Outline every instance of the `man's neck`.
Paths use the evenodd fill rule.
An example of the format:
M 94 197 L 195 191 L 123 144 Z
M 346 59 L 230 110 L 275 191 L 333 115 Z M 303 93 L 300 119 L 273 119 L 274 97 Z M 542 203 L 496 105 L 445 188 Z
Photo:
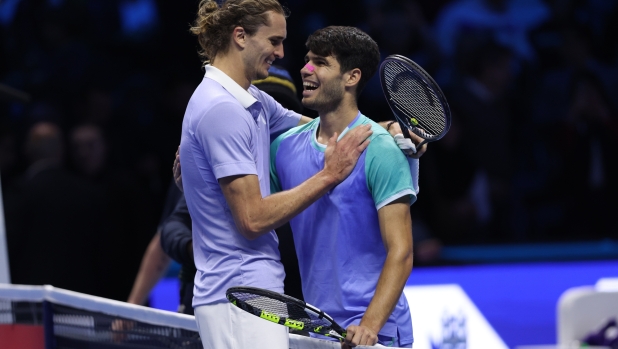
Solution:
M 247 78 L 243 63 L 241 57 L 238 55 L 232 55 L 228 54 L 215 57 L 210 65 L 217 68 L 223 72 L 227 75 L 233 80 L 246 90 L 248 90 L 252 80 Z
M 339 137 L 345 129 L 356 117 L 359 111 L 356 103 L 340 103 L 338 107 L 329 111 L 319 112 L 320 122 L 319 131 L 317 135 L 317 141 L 322 144 L 327 144 L 329 139 L 333 136 L 336 131 Z

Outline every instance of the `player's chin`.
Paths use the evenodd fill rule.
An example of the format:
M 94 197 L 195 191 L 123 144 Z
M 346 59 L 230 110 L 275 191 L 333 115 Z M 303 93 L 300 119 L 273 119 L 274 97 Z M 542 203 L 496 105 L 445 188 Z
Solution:
M 269 76 L 268 69 L 264 70 L 258 70 L 257 74 L 256 75 L 256 80 L 260 80 L 265 79 Z
M 315 103 L 309 98 L 307 98 L 303 97 L 301 101 L 302 105 L 306 108 L 313 110 L 315 110 Z

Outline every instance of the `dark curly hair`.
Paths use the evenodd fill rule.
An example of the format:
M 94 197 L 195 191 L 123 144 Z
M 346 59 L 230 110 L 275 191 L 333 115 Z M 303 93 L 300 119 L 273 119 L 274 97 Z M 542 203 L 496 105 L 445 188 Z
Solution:
M 234 28 L 238 26 L 242 27 L 248 35 L 254 35 L 261 25 L 269 25 L 267 12 L 270 11 L 281 14 L 287 18 L 290 12 L 285 8 L 276 0 L 230 0 L 224 1 L 220 6 L 216 1 L 210 0 L 200 0 L 197 16 L 194 25 L 189 29 L 193 34 L 197 35 L 201 49 L 199 53 L 205 63 L 213 59 L 220 52 L 224 52 L 228 49 L 230 41 L 230 36 Z
M 367 34 L 358 28 L 345 26 L 330 26 L 318 30 L 309 36 L 305 44 L 308 49 L 315 54 L 326 57 L 331 55 L 339 62 L 341 72 L 345 72 L 358 67 L 362 73 L 355 96 L 359 96 L 368 81 L 377 71 L 380 60 L 380 53 L 377 43 Z

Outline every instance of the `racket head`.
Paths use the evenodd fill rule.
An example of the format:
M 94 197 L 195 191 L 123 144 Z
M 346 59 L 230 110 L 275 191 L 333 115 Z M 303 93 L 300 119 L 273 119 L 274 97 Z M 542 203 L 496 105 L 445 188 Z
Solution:
M 427 141 L 436 141 L 443 137 L 449 130 L 451 123 L 451 112 L 447 100 L 438 85 L 429 74 L 424 71 L 420 66 L 408 58 L 400 55 L 389 55 L 380 66 L 380 79 L 383 92 L 392 111 L 403 130 L 407 129 Z
M 227 299 L 233 304 L 241 309 L 266 320 L 294 329 L 307 331 L 327 336 L 334 337 L 342 341 L 346 335 L 346 331 L 340 326 L 328 315 L 319 309 L 298 299 L 279 293 L 263 289 L 252 287 L 231 287 L 226 292 Z

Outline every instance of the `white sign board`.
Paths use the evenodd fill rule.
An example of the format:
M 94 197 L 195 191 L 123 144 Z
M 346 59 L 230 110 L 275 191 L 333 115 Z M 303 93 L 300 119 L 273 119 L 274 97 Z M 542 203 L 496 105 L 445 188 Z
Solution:
M 431 285 L 429 286 L 406 286 L 404 292 L 408 301 L 412 316 L 414 340 L 414 349 L 509 349 L 459 285 Z

